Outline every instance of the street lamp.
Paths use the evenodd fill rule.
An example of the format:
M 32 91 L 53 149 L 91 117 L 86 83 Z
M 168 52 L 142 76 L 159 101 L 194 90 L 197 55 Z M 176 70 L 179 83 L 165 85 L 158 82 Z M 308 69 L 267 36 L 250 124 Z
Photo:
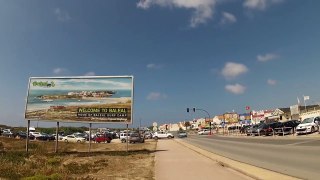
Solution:
M 210 118 L 210 114 L 208 113 L 209 112 L 203 109 L 196 108 L 192 108 L 194 113 L 196 110 L 200 110 L 201 111 L 206 112 L 209 118 L 210 132 L 210 136 L 212 134 L 211 123 Z M 187 108 L 187 112 L 189 112 L 190 108 Z

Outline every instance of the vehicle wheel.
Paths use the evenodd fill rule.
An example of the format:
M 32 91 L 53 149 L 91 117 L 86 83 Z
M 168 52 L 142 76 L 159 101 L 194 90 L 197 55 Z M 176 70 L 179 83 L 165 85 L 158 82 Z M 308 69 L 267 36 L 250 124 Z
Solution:
M 311 129 L 311 133 L 314 133 L 315 132 L 315 128 L 313 126 Z
M 68 140 L 66 138 L 65 142 L 68 143 Z
M 77 143 L 81 143 L 80 139 L 79 141 L 78 139 Z
M 111 143 L 111 141 L 107 141 L 107 143 Z
M 169 136 L 168 135 L 168 139 L 171 139 L 173 137 Z
M 121 142 L 124 143 L 127 141 L 124 139 L 122 139 Z
M 157 135 L 156 137 L 154 137 L 155 140 L 159 140 L 158 139 Z

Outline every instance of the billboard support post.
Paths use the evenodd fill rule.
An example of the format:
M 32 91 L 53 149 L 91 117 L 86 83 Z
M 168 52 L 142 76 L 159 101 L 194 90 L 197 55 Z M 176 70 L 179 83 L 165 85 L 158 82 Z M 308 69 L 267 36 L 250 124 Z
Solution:
M 91 150 L 91 133 L 92 123 L 89 123 L 89 149 L 88 151 L 90 154 Z
M 26 151 L 28 154 L 29 142 L 29 136 L 30 130 L 29 132 L 30 125 L 30 121 L 29 119 L 27 125 L 27 129 L 26 142 Z
M 58 153 L 58 147 L 59 133 L 58 135 L 59 131 L 59 122 L 57 122 L 56 132 L 56 136 L 55 149 L 55 153 Z
M 128 139 L 129 134 L 128 129 L 128 124 L 126 124 L 126 131 L 127 129 L 126 134 L 126 152 L 128 152 L 128 145 L 129 141 L 128 143 L 129 137 Z

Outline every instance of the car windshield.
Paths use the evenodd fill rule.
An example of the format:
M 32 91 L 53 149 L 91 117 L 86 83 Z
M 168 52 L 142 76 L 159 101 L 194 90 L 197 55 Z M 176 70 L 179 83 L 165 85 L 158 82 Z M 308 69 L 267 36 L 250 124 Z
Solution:
M 301 123 L 301 124 L 312 123 L 313 122 L 313 118 L 306 118 L 308 119 L 304 119 Z

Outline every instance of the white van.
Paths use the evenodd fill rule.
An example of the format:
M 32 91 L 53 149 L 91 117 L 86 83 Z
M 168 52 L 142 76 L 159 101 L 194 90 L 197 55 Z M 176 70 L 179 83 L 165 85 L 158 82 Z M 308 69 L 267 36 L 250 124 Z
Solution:
M 130 133 L 121 132 L 120 135 L 120 139 L 122 143 L 125 143 L 127 140 L 128 137 L 129 139 Z M 128 134 L 129 134 L 129 135 L 128 136 Z

